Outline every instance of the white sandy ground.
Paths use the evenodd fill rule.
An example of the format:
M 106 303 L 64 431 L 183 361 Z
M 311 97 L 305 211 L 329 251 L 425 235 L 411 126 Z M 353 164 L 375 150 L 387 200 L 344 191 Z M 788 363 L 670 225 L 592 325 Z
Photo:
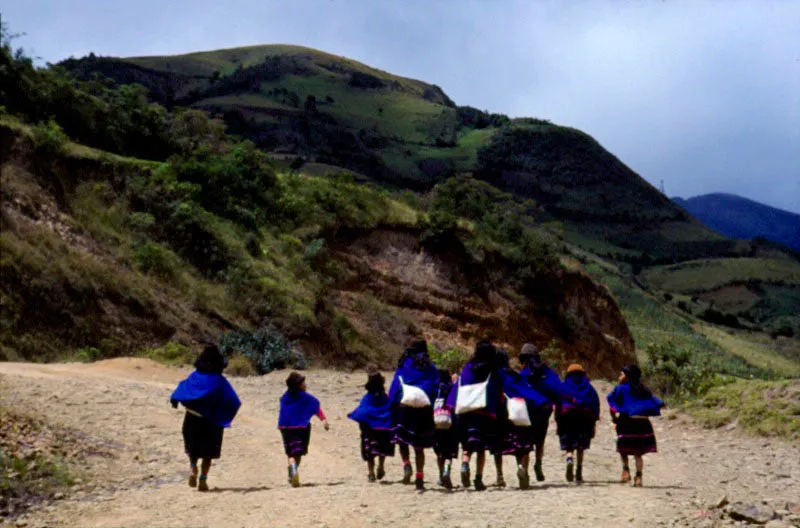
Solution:
M 368 484 L 360 457 L 358 426 L 345 417 L 363 394 L 365 375 L 316 370 L 307 372 L 309 391 L 320 399 L 332 426 L 328 433 L 315 423 L 310 451 L 301 468 L 302 488 L 292 490 L 286 482 L 286 463 L 277 426 L 278 397 L 284 390 L 285 371 L 258 378 L 231 378 L 244 404 L 232 428 L 225 431 L 222 459 L 214 464 L 209 480 L 211 492 L 203 494 L 186 486 L 188 464 L 182 450 L 181 427 L 184 412 L 172 409 L 167 402 L 172 389 L 190 371 L 163 367 L 146 360 L 124 358 L 90 364 L 34 364 L 0 363 L 3 401 L 104 442 L 114 456 L 91 456 L 82 469 L 86 483 L 76 486 L 64 499 L 30 512 L 14 525 L 34 527 L 205 527 L 322 526 L 465 527 L 537 526 L 544 527 L 611 526 L 710 525 L 704 510 L 726 493 L 731 501 L 796 500 L 800 497 L 800 444 L 747 437 L 734 430 L 702 430 L 680 413 L 654 420 L 660 452 L 646 457 L 645 488 L 638 489 L 618 483 L 620 467 L 614 448 L 614 437 L 606 408 L 584 470 L 586 482 L 582 487 L 566 483 L 553 423 L 550 429 L 544 465 L 547 482 L 533 484 L 531 491 L 518 491 L 513 460 L 507 457 L 504 470 L 510 487 L 479 492 L 457 489 L 449 493 L 436 487 L 435 460 L 431 451 L 426 465 L 428 490 L 421 494 L 399 482 L 401 471 L 399 457 L 390 460 L 385 483 Z M 611 385 L 599 381 L 596 386 L 603 400 Z M 483 480 L 491 486 L 496 476 L 490 465 Z

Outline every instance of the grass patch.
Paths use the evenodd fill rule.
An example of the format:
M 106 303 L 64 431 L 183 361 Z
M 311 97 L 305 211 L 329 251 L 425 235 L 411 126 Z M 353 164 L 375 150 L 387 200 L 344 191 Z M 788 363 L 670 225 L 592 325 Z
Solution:
M 745 334 L 740 332 L 729 332 L 722 329 L 701 324 L 696 324 L 694 328 L 718 346 L 751 364 L 763 370 L 772 372 L 781 377 L 800 377 L 800 363 L 782 355 L 777 350 L 773 341 L 758 340 L 749 337 Z
M 719 427 L 735 422 L 748 432 L 764 436 L 774 436 L 800 441 L 800 381 L 796 380 L 777 381 L 739 380 L 730 384 L 713 388 L 704 396 L 686 405 L 685 409 L 707 427 Z
M 668 266 L 659 266 L 648 269 L 644 275 L 649 284 L 658 289 L 685 293 L 709 291 L 734 282 L 758 281 L 763 282 L 782 282 L 794 285 L 800 284 L 800 264 L 786 259 L 737 258 L 735 259 L 714 259 L 696 260 Z

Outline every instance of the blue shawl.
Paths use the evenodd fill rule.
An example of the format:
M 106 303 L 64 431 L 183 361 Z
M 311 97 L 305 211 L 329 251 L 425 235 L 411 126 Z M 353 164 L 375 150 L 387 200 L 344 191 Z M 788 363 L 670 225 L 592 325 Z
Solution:
M 483 368 L 477 367 L 469 361 L 462 370 L 461 375 L 459 380 L 461 385 L 468 385 L 485 382 L 491 373 L 487 389 L 487 406 L 485 410 L 475 411 L 473 412 L 488 414 L 495 418 L 499 412 L 504 410 L 502 403 L 503 399 L 502 392 L 503 388 L 499 373 L 496 371 L 487 371 Z M 459 385 L 458 383 L 453 386 L 447 399 L 447 405 L 455 409 L 457 401 Z
M 552 404 L 560 404 L 563 400 L 572 398 L 565 388 L 558 375 L 547 366 L 542 366 L 540 373 L 535 373 L 526 366 L 520 373 L 536 391 L 548 398 Z
M 282 396 L 280 400 L 280 407 L 278 427 L 281 429 L 286 428 L 303 428 L 308 426 L 312 417 L 318 414 L 320 407 L 320 402 L 313 396 L 304 391 L 286 391 Z
M 412 359 L 408 358 L 402 364 L 395 373 L 388 395 L 390 402 L 394 405 L 398 405 L 402 399 L 402 386 L 400 382 L 400 376 L 405 384 L 416 386 L 426 393 L 431 403 L 434 403 L 438 393 L 439 383 L 439 374 L 437 368 L 431 363 L 422 369 L 415 367 Z
M 651 394 L 634 391 L 630 384 L 625 383 L 616 386 L 612 392 L 608 394 L 607 399 L 610 409 L 614 412 L 622 413 L 632 416 L 659 416 L 664 405 L 663 401 Z
M 357 408 L 347 416 L 358 423 L 369 427 L 373 429 L 392 429 L 392 416 L 390 402 L 386 392 L 380 393 L 367 393 L 360 402 Z
M 194 370 L 187 379 L 181 382 L 172 394 L 171 399 L 181 403 L 188 409 L 198 413 L 210 421 L 222 427 L 229 427 L 240 407 L 241 403 L 233 388 L 224 376 L 218 373 L 202 373 Z
M 510 398 L 524 398 L 530 410 L 546 407 L 550 405 L 549 399 L 544 396 L 533 388 L 521 374 L 511 369 L 503 369 L 500 374 L 504 393 Z
M 591 384 L 589 379 L 585 376 L 578 377 L 574 376 L 567 376 L 562 385 L 570 396 L 571 401 L 563 402 L 561 406 L 561 414 L 576 411 L 588 413 L 598 421 L 600 414 L 600 404 L 598 394 Z

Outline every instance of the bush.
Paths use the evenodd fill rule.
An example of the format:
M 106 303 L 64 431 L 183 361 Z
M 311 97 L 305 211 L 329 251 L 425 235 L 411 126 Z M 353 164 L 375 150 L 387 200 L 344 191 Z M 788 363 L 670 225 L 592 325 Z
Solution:
M 63 152 L 69 139 L 60 126 L 52 118 L 45 122 L 39 123 L 32 128 L 33 136 L 38 155 L 52 158 Z
M 176 278 L 180 271 L 181 263 L 178 257 L 171 251 L 159 244 L 150 242 L 142 245 L 136 248 L 134 254 L 134 259 L 136 267 L 146 274 L 151 274 L 165 279 L 172 280 Z
M 160 347 L 148 349 L 144 354 L 144 356 L 157 362 L 168 365 L 173 366 L 191 365 L 196 358 L 196 354 L 189 347 L 177 342 L 171 341 Z
M 256 376 L 258 373 L 250 359 L 242 354 L 234 354 L 229 358 L 229 362 L 227 367 L 225 373 L 231 376 L 240 377 L 245 377 Z
M 646 383 L 654 392 L 674 401 L 679 401 L 703 395 L 711 388 L 719 383 L 715 372 L 707 362 L 699 361 L 690 349 L 686 347 L 681 348 L 672 343 L 665 344 L 654 344 L 645 349 L 648 361 L 643 370 Z
M 435 345 L 429 344 L 428 347 L 430 358 L 435 363 L 438 368 L 449 370 L 452 373 L 459 373 L 470 357 L 470 352 L 457 347 L 453 347 L 445 350 L 439 350 Z
M 103 354 L 101 350 L 97 348 L 93 347 L 85 347 L 76 351 L 73 356 L 74 360 L 84 363 L 88 363 L 92 362 L 97 361 L 103 358 Z
M 231 357 L 236 354 L 241 354 L 250 360 L 258 373 L 263 375 L 273 371 L 286 368 L 305 369 L 308 364 L 303 354 L 295 348 L 294 344 L 283 336 L 275 327 L 270 325 L 251 332 L 241 330 L 228 332 L 221 336 L 219 342 L 220 350 L 226 355 Z

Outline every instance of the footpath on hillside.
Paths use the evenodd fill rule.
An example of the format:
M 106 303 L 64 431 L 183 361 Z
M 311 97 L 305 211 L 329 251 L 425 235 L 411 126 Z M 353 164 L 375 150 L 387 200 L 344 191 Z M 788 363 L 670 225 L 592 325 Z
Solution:
M 304 527 L 412 526 L 417 527 L 514 527 L 725 526 L 735 524 L 736 510 L 751 506 L 768 517 L 783 516 L 769 526 L 800 526 L 800 486 L 800 444 L 748 437 L 733 429 L 703 430 L 678 412 L 654 421 L 660 453 L 646 457 L 645 488 L 634 488 L 618 483 L 620 467 L 614 448 L 614 435 L 605 407 L 591 451 L 587 453 L 583 486 L 566 483 L 554 425 L 550 429 L 544 466 L 547 482 L 533 484 L 529 491 L 518 490 L 512 458 L 505 459 L 507 489 L 494 488 L 495 470 L 489 463 L 484 480 L 491 487 L 485 492 L 457 489 L 449 493 L 436 486 L 435 460 L 431 452 L 426 465 L 427 491 L 420 493 L 402 483 L 399 457 L 389 461 L 385 482 L 369 484 L 360 458 L 358 426 L 345 417 L 362 396 L 365 375 L 315 370 L 307 371 L 309 391 L 318 396 L 331 423 L 330 432 L 314 427 L 309 455 L 301 466 L 302 487 L 293 490 L 286 481 L 286 462 L 277 425 L 278 398 L 284 389 L 285 371 L 257 378 L 231 378 L 244 404 L 232 428 L 226 431 L 221 461 L 216 461 L 209 478 L 211 493 L 200 493 L 186 486 L 188 463 L 183 453 L 180 429 L 184 413 L 171 408 L 167 401 L 173 388 L 189 371 L 161 366 L 148 360 L 123 358 L 90 364 L 34 364 L 0 363 L 2 403 L 79 432 L 92 444 L 104 446 L 101 455 L 87 457 L 78 469 L 82 481 L 60 500 L 35 508 L 7 525 L 34 527 L 168 527 L 172 528 L 293 526 Z M 595 386 L 603 396 L 612 386 L 599 381 Z

